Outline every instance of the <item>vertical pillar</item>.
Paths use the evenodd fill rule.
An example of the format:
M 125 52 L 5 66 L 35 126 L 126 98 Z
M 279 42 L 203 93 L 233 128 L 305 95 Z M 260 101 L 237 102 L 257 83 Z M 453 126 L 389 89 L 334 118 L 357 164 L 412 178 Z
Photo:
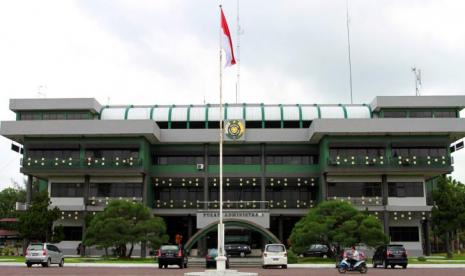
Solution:
M 209 201 L 209 194 L 208 179 L 209 157 L 209 146 L 208 144 L 204 144 L 204 196 L 203 201 Z M 208 207 L 205 204 L 204 208 Z
M 390 240 L 389 227 L 389 211 L 387 211 L 386 208 L 383 212 L 383 220 L 384 232 L 388 237 Z
M 82 234 L 82 238 L 80 252 L 81 257 L 87 256 L 86 255 L 86 248 L 83 244 L 86 236 L 86 230 L 87 224 L 86 226 L 87 221 L 87 217 L 88 213 L 87 208 L 89 195 L 90 185 L 90 176 L 85 174 L 84 178 L 83 189 L 83 200 L 84 204 L 83 217 Z
M 387 177 L 386 175 L 382 175 L 381 191 L 382 197 L 382 202 L 383 206 L 387 206 L 388 204 L 388 186 Z
M 327 185 L 325 177 L 326 177 L 324 173 L 321 173 L 319 177 L 319 202 L 322 202 L 326 200 L 327 198 Z
M 32 199 L 32 189 L 33 177 L 30 175 L 29 174 L 27 178 L 26 193 L 26 205 L 29 205 L 31 203 Z
M 188 233 L 187 237 L 188 236 L 185 240 L 187 241 L 188 240 L 192 237 L 193 229 L 193 217 L 190 215 L 187 216 L 188 222 Z
M 424 236 L 425 246 L 425 250 L 424 254 L 427 256 L 430 256 L 431 254 L 431 250 L 430 233 L 430 222 L 428 218 L 427 217 L 424 221 Z
M 279 217 L 278 215 L 278 235 L 281 242 L 284 242 L 283 229 L 283 218 L 281 214 Z
M 261 172 L 260 178 L 261 188 L 261 193 L 260 200 L 262 201 L 266 201 L 266 177 L 265 179 L 266 171 L 266 166 L 265 159 L 266 161 L 265 150 L 265 144 L 263 143 L 261 144 L 260 145 L 260 160 L 261 168 L 260 172 Z M 263 203 L 261 207 L 262 209 L 266 208 L 266 205 L 265 207 Z
M 152 206 L 147 206 L 148 204 L 148 188 L 150 184 L 150 177 L 146 174 L 148 173 L 143 173 L 142 193 L 142 204 L 147 207 L 152 208 L 154 207 Z M 140 254 L 141 258 L 145 258 L 146 256 L 146 249 L 147 243 L 145 242 L 141 242 L 140 247 Z

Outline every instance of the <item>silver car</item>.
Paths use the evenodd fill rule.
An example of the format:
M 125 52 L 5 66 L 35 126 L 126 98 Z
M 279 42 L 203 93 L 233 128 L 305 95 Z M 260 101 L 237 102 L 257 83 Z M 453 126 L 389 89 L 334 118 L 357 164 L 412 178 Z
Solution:
M 52 264 L 57 264 L 62 268 L 64 264 L 64 256 L 62 252 L 54 245 L 47 243 L 33 243 L 28 246 L 25 258 L 25 262 L 28 268 L 35 264 L 40 264 L 44 267 L 48 267 Z

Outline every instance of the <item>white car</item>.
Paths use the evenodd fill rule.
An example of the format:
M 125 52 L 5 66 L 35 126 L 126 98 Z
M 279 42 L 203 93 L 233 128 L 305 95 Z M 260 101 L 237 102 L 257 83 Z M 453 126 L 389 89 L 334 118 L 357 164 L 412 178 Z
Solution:
M 285 246 L 282 244 L 266 244 L 265 247 L 263 254 L 262 267 L 266 268 L 270 266 L 279 266 L 282 268 L 286 269 L 288 260 L 287 256 L 287 252 Z
M 44 267 L 48 267 L 52 264 L 57 264 L 62 268 L 64 264 L 64 256 L 62 252 L 54 245 L 46 243 L 33 243 L 28 246 L 27 251 L 25 258 L 25 262 L 28 268 L 35 264 L 40 264 Z

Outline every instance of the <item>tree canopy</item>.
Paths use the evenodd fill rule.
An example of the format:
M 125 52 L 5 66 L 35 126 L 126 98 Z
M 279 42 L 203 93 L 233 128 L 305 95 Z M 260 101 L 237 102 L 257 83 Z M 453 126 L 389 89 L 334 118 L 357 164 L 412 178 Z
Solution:
M 15 208 L 16 202 L 24 202 L 26 197 L 26 193 L 24 189 L 17 188 L 13 188 L 9 187 L 11 188 L 6 188 L 1 191 L 0 194 L 0 218 L 12 217 L 16 217 L 16 212 Z
M 85 234 L 84 244 L 88 246 L 95 245 L 99 248 L 104 248 L 106 253 L 108 248 L 112 247 L 116 248 L 116 253 L 121 257 L 131 257 L 134 244 L 140 242 L 146 242 L 152 247 L 156 248 L 169 239 L 166 233 L 166 226 L 164 220 L 159 217 L 153 217 L 148 208 L 139 203 L 134 203 L 123 200 L 112 200 L 109 204 L 102 212 L 95 215 L 91 220 Z M 131 244 L 130 252 L 126 252 L 126 244 Z
M 450 249 L 449 242 L 451 234 L 457 230 L 465 228 L 465 186 L 449 177 L 443 177 L 445 176 L 439 178 L 433 193 L 434 206 L 432 210 L 432 228 L 435 233 L 444 237 L 445 239 L 446 250 L 449 257 L 452 257 L 452 253 Z
M 30 240 L 36 240 L 44 242 L 59 242 L 59 238 L 62 237 L 62 233 L 54 232 L 53 229 L 53 222 L 59 218 L 60 211 L 57 207 L 49 208 L 51 203 L 46 190 L 35 195 L 30 206 L 28 206 L 27 210 L 19 213 L 19 218 L 17 227 L 20 234 L 23 238 Z M 59 226 L 56 230 L 61 230 Z
M 384 233 L 382 225 L 378 219 L 356 209 L 350 204 L 346 202 L 336 201 L 326 201 L 321 203 L 315 208 L 312 209 L 297 223 L 292 231 L 290 238 L 291 245 L 294 251 L 299 254 L 303 252 L 312 244 L 322 244 L 333 245 L 338 248 L 343 247 L 348 247 L 353 245 L 362 243 L 368 246 L 374 247 L 385 243 L 389 240 Z

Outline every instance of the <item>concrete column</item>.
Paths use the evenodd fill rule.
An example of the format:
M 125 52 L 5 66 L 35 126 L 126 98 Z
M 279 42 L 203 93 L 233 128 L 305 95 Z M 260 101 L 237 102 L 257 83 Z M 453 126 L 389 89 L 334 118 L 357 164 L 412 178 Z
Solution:
M 209 152 L 209 146 L 208 144 L 204 144 L 204 197 L 203 201 L 209 201 L 209 196 L 208 179 L 209 173 L 208 175 L 209 160 L 208 162 Z M 205 208 L 207 207 L 206 205 Z
M 424 231 L 425 250 L 424 254 L 427 256 L 430 256 L 431 254 L 431 250 L 430 233 L 430 222 L 428 218 L 426 218 L 423 223 Z
M 82 242 L 81 240 L 82 245 L 84 244 L 85 237 L 86 233 L 86 224 L 88 213 L 87 208 L 89 195 L 90 185 L 90 177 L 89 175 L 85 175 L 84 179 L 83 188 L 83 194 L 84 208 L 83 215 L 84 221 L 82 227 Z M 86 247 L 82 246 L 81 249 L 80 253 L 81 257 L 87 256 L 86 255 Z
M 319 191 L 320 195 L 319 196 L 320 202 L 327 200 L 327 185 L 324 172 L 323 174 L 322 172 L 319 177 Z
M 260 199 L 261 201 L 265 201 L 266 199 L 266 177 L 265 179 L 266 171 L 266 165 L 265 144 L 263 143 L 261 144 L 260 145 L 260 154 L 261 174 L 260 178 L 261 182 L 261 195 Z M 267 206 L 262 206 L 262 208 L 265 208 Z
M 383 220 L 384 232 L 388 237 L 389 239 L 389 212 L 386 210 L 384 210 L 383 213 Z
M 148 188 L 150 184 L 150 177 L 146 174 L 148 173 L 143 173 L 142 194 L 142 204 L 147 207 L 152 208 L 154 207 L 152 206 L 147 206 L 148 202 Z M 140 256 L 141 258 L 145 258 L 146 256 L 146 249 L 147 243 L 145 242 L 141 242 L 140 247 Z
M 32 199 L 32 190 L 33 176 L 29 175 L 28 175 L 27 179 L 26 188 L 26 203 L 27 205 L 31 203 Z
M 381 191 L 382 195 L 382 202 L 383 206 L 384 206 L 388 205 L 388 186 L 387 177 L 386 175 L 382 175 Z
M 278 215 L 278 237 L 282 243 L 283 241 L 284 243 L 283 228 L 283 218 L 281 214 L 279 217 Z

